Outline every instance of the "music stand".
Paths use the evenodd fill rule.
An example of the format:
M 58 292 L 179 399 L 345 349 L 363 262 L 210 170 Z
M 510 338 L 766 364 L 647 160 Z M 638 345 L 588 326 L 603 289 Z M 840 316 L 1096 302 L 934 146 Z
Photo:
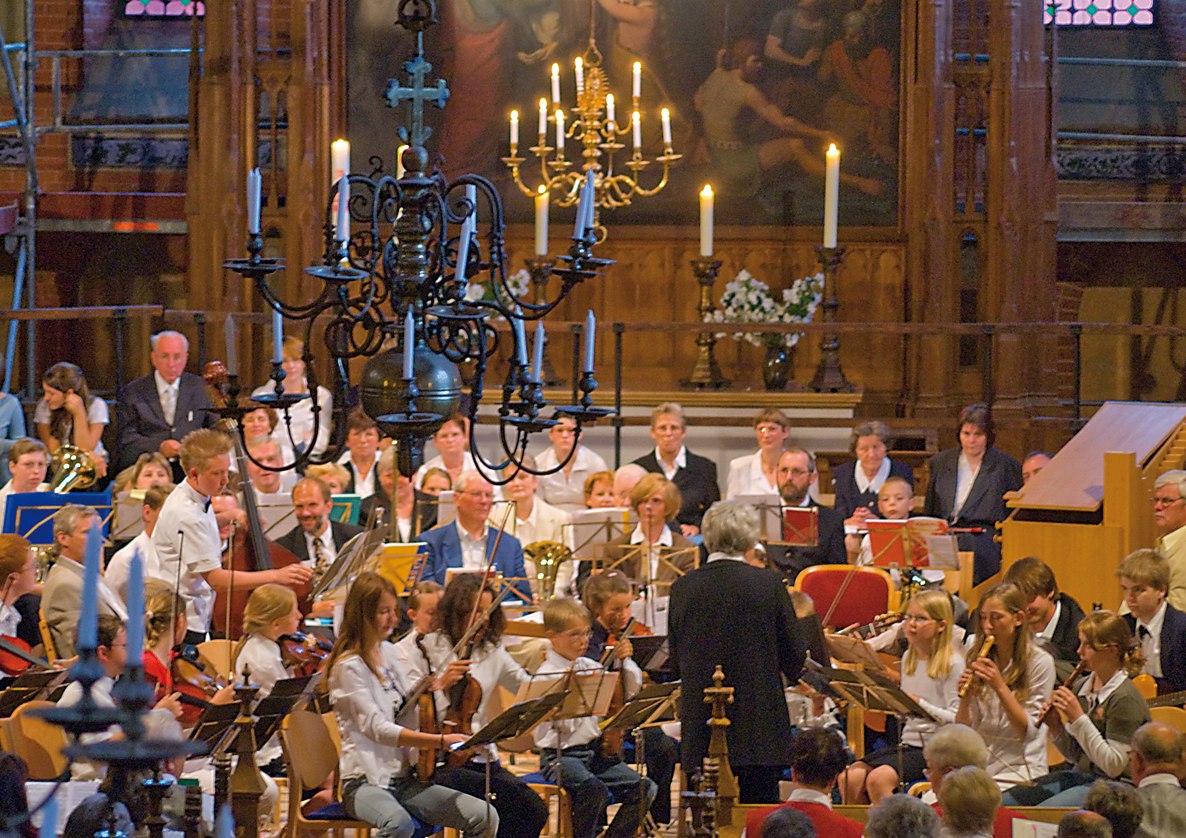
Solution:
M 311 592 L 311 600 L 316 601 L 327 598 L 330 593 L 336 593 L 339 588 L 345 588 L 358 574 L 368 569 L 367 562 L 383 543 L 385 533 L 383 528 L 376 528 L 372 530 L 357 534 L 347 541 L 338 552 L 334 561 Z
M 573 512 L 568 522 L 562 524 L 561 531 L 565 534 L 564 543 L 573 545 L 573 560 L 594 560 L 598 558 L 596 548 L 613 539 L 630 533 L 636 524 L 636 519 L 631 509 L 624 507 L 586 509 Z
M 662 635 L 653 635 L 651 636 L 632 636 L 630 640 L 633 650 L 631 657 L 643 671 L 653 674 L 663 672 L 670 658 L 668 636 Z
M 730 499 L 737 502 L 747 504 L 755 508 L 759 513 L 761 540 L 770 543 L 779 543 L 782 538 L 783 527 L 782 506 L 781 499 L 777 493 L 754 493 L 738 495 Z
M 362 497 L 357 494 L 341 494 L 331 496 L 332 505 L 329 517 L 333 520 L 342 523 L 357 525 L 361 514 Z
M 298 525 L 291 495 L 283 492 L 275 493 L 256 493 L 256 502 L 265 536 L 270 539 L 274 540 L 288 533 Z
M 525 735 L 540 723 L 544 721 L 564 703 L 567 693 L 562 691 L 544 694 L 538 697 L 519 702 L 506 709 L 465 742 L 451 748 L 451 750 L 465 750 L 476 748 Z
M 314 675 L 280 680 L 275 683 L 269 695 L 258 703 L 252 713 L 256 719 L 255 736 L 257 743 L 266 743 L 279 730 L 284 717 L 297 708 L 299 704 L 311 698 L 313 690 L 320 677 L 320 673 Z
M 209 704 L 190 733 L 189 740 L 205 744 L 207 753 L 213 756 L 225 751 L 234 741 L 234 723 L 240 713 L 240 704 L 236 702 L 225 704 Z
M 608 711 L 620 673 L 597 670 L 582 672 L 571 670 L 537 672 L 521 685 L 516 698 L 516 704 L 546 695 L 561 694 L 565 699 L 550 720 L 566 720 L 592 715 L 604 716 Z
M 111 540 L 116 543 L 130 541 L 137 537 L 144 529 L 144 522 L 142 512 L 144 501 L 144 490 L 130 491 L 125 490 L 117 495 L 114 499 L 114 506 L 113 523 L 111 527 Z
M 663 684 L 652 684 L 642 688 L 636 696 L 611 717 L 602 721 L 600 726 L 603 735 L 609 730 L 618 730 L 632 735 L 635 745 L 636 770 L 640 777 L 640 784 L 638 824 L 645 824 L 647 796 L 642 788 L 645 784 L 646 759 L 645 754 L 645 736 L 641 732 L 646 728 L 656 726 L 668 720 L 668 715 L 674 716 L 675 703 L 680 694 L 681 682 L 677 681 Z
M 955 537 L 948 534 L 948 524 L 944 519 L 931 517 L 889 520 L 870 519 L 865 522 L 873 565 L 884 567 L 914 567 L 959 568 Z
M 782 507 L 782 540 L 770 543 L 782 546 L 799 547 L 814 547 L 819 545 L 819 517 L 818 508 L 814 506 L 804 507 Z
M 29 701 L 35 700 L 62 684 L 68 674 L 66 670 L 27 672 L 16 677 L 0 695 L 0 718 L 9 718 L 18 707 Z
M 46 546 L 54 544 L 52 518 L 56 512 L 64 506 L 73 504 L 93 507 L 99 513 L 104 537 L 108 535 L 113 506 L 111 495 L 105 492 L 97 493 L 73 493 L 59 494 L 51 492 L 31 492 L 11 494 L 6 502 L 2 532 L 15 533 L 24 537 L 34 546 Z

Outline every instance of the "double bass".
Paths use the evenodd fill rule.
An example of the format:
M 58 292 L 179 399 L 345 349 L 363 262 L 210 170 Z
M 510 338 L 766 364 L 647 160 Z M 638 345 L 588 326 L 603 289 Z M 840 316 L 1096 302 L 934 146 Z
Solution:
M 241 481 L 243 504 L 247 525 L 234 531 L 224 566 L 230 571 L 265 571 L 301 562 L 297 555 L 265 537 L 254 491 L 247 468 L 249 462 L 244 443 L 236 425 L 227 421 L 228 428 L 235 443 L 236 462 Z M 228 638 L 239 638 L 242 633 L 242 617 L 250 591 L 234 587 L 233 582 L 230 591 L 217 591 L 213 614 L 213 628 Z M 214 361 L 207 364 L 202 373 L 216 407 L 226 405 L 223 390 L 230 378 L 223 362 Z M 307 583 L 290 586 L 296 595 L 303 611 L 309 611 L 310 588 Z

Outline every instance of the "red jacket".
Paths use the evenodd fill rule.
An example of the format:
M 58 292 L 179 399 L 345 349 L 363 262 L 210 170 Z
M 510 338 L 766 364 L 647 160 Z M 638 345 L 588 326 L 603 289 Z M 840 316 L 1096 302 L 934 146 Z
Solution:
M 767 816 L 781 808 L 791 807 L 803 812 L 812 822 L 818 835 L 830 838 L 861 838 L 865 827 L 861 823 L 837 814 L 823 804 L 799 801 L 792 801 L 776 807 L 770 807 L 751 811 L 746 818 L 746 838 L 760 838 L 763 823 Z

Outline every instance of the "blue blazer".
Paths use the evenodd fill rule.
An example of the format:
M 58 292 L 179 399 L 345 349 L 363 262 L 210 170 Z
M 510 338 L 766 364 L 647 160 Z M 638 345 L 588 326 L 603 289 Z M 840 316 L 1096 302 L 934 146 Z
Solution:
M 835 497 L 833 507 L 836 512 L 840 513 L 842 520 L 851 517 L 856 510 L 862 507 L 869 509 L 875 517 L 879 517 L 877 493 L 872 491 L 860 492 L 855 481 L 855 469 L 858 463 L 854 460 L 840 465 L 834 471 L 834 489 Z M 907 480 L 913 488 L 914 485 L 913 469 L 907 464 L 890 459 L 890 477 L 897 477 Z
M 1160 651 L 1162 678 L 1157 679 L 1159 694 L 1186 690 L 1186 614 L 1167 604 L 1160 640 Z M 1135 636 L 1137 630 L 1135 618 L 1130 613 L 1122 616 Z
M 445 585 L 447 568 L 462 568 L 462 552 L 455 521 L 432 529 L 422 534 L 421 539 L 428 546 L 427 567 L 423 578 L 436 580 L 439 584 Z M 523 579 L 526 575 L 522 548 L 520 542 L 513 536 L 504 533 L 494 555 L 493 568 L 504 577 Z M 514 583 L 514 588 L 525 603 L 533 600 L 528 582 L 524 581 Z M 497 538 L 498 531 L 488 526 L 486 544 L 488 558 Z

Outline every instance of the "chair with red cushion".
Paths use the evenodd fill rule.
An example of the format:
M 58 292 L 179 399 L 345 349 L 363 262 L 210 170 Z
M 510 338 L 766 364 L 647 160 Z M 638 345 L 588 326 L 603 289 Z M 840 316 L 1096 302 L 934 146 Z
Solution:
M 889 573 L 882 568 L 846 565 L 819 565 L 806 568 L 796 578 L 795 587 L 811 597 L 818 615 L 826 628 L 841 628 L 855 624 L 868 624 L 889 610 L 894 587 Z M 834 611 L 832 605 L 841 589 L 842 593 Z

